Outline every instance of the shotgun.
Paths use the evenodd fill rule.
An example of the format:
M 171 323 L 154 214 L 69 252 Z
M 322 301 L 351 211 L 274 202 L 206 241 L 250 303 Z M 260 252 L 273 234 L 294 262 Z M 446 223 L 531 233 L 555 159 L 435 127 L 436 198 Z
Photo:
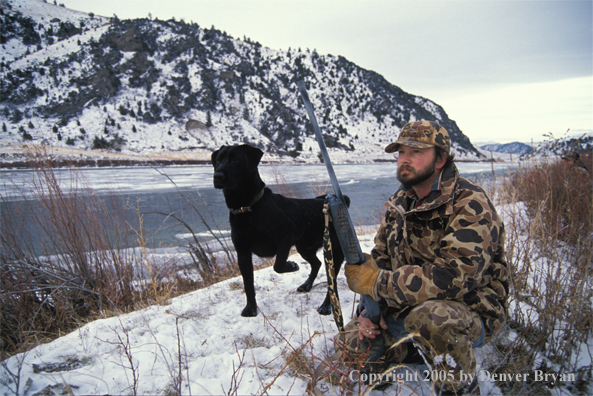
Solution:
M 305 107 L 313 127 L 320 150 L 327 170 L 329 175 L 334 194 L 328 194 L 327 198 L 330 214 L 347 264 L 359 265 L 363 263 L 365 259 L 360 247 L 349 213 L 330 160 L 328 152 L 309 98 L 304 81 L 296 81 Z M 361 296 L 361 313 L 365 309 L 363 316 L 368 318 L 377 324 L 380 320 L 380 310 L 379 303 L 370 296 Z M 339 303 L 337 296 L 335 300 Z

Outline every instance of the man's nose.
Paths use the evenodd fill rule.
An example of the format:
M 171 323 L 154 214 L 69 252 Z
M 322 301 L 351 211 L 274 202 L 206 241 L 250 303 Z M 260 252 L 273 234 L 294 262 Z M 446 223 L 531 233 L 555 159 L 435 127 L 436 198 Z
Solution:
M 402 152 L 398 154 L 398 164 L 406 164 L 410 162 L 410 156 L 403 152 Z

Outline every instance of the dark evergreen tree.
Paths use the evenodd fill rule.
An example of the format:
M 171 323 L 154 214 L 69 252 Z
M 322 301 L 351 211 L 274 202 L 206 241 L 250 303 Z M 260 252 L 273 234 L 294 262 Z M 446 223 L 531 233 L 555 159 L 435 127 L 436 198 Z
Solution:
M 207 114 L 206 126 L 209 127 L 210 127 L 214 124 L 212 124 L 212 119 L 210 111 L 208 111 Z

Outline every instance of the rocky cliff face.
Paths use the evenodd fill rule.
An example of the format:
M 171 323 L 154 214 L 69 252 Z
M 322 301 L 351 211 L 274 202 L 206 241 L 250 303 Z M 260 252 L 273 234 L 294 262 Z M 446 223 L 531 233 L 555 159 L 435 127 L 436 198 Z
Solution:
M 78 13 L 37 0 L 31 0 L 55 17 L 39 19 L 20 5 L 23 0 L 10 0 L 3 3 L 1 16 L 3 25 L 2 44 L 7 55 L 1 60 L 2 84 L 0 88 L 0 121 L 3 125 L 0 137 L 8 141 L 26 140 L 85 148 L 116 148 L 136 152 L 155 150 L 212 150 L 223 144 L 249 143 L 268 151 L 309 161 L 317 160 L 318 149 L 304 108 L 299 98 L 296 83 L 300 78 L 305 81 L 328 147 L 335 152 L 348 153 L 349 158 L 369 159 L 369 154 L 381 158 L 383 146 L 391 142 L 406 122 L 421 119 L 437 120 L 450 132 L 454 149 L 460 157 L 477 158 L 481 155 L 440 106 L 429 100 L 405 92 L 376 73 L 359 67 L 341 56 L 321 55 L 314 50 L 272 50 L 248 39 L 239 40 L 213 28 L 209 29 L 179 21 L 105 19 Z

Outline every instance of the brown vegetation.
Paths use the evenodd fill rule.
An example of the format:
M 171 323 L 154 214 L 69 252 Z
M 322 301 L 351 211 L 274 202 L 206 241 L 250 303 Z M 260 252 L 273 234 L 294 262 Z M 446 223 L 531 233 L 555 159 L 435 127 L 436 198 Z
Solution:
M 512 381 L 500 384 L 505 394 L 545 394 L 550 388 L 566 385 L 575 394 L 584 393 L 591 380 L 592 364 L 584 365 L 577 363 L 577 356 L 587 351 L 593 325 L 593 268 L 592 264 L 593 244 L 593 204 L 591 175 L 585 169 L 569 166 L 559 161 L 552 163 L 536 164 L 516 169 L 503 179 L 501 197 L 507 235 L 507 256 L 512 273 L 511 306 L 509 310 L 509 332 L 499 339 L 497 347 L 501 355 L 493 364 L 492 371 L 511 374 L 529 374 L 527 383 Z M 535 370 L 545 373 L 575 374 L 575 381 L 566 383 L 546 381 L 535 381 Z
M 2 359 L 15 353 L 26 351 L 40 343 L 52 340 L 77 328 L 84 323 L 103 317 L 117 315 L 155 304 L 162 304 L 174 297 L 238 275 L 237 266 L 228 264 L 234 260 L 234 254 L 225 243 L 225 254 L 219 258 L 194 235 L 194 241 L 188 245 L 186 258 L 172 256 L 166 261 L 156 262 L 147 248 L 147 240 L 143 234 L 142 219 L 139 209 L 134 208 L 138 219 L 125 218 L 131 205 L 113 193 L 108 199 L 101 199 L 88 190 L 76 169 L 72 170 L 67 190 L 62 188 L 53 170 L 54 164 L 42 153 L 31 154 L 30 162 L 35 164 L 34 195 L 30 199 L 23 193 L 18 205 L 3 205 L 4 209 L 0 221 L 0 275 L 1 279 L 0 314 L 0 351 Z M 23 229 L 22 218 L 31 218 L 35 233 L 30 233 Z M 5 197 L 0 198 L 6 204 Z

